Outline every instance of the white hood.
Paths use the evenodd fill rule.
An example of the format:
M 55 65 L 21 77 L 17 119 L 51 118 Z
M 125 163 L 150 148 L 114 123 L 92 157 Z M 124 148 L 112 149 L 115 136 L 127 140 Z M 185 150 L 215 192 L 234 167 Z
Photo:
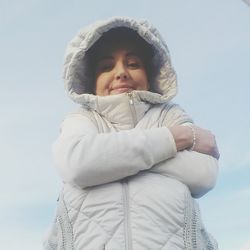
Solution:
M 166 44 L 157 30 L 145 20 L 137 20 L 126 17 L 114 17 L 104 21 L 99 21 L 83 29 L 72 39 L 67 48 L 65 53 L 64 76 L 66 91 L 72 100 L 79 103 L 88 105 L 95 101 L 96 97 L 94 94 L 88 92 L 87 86 L 89 86 L 90 80 L 87 64 L 86 55 L 87 50 L 101 37 L 103 33 L 108 31 L 113 28 L 122 27 L 126 27 L 134 30 L 147 42 L 153 47 L 153 64 L 157 71 L 158 72 L 154 80 L 154 84 L 158 87 L 159 94 L 154 93 L 150 93 L 147 91 L 135 91 L 139 95 L 140 99 L 155 103 L 160 103 L 168 101 L 176 95 L 177 91 L 177 87 L 176 74 L 171 64 L 169 52 Z

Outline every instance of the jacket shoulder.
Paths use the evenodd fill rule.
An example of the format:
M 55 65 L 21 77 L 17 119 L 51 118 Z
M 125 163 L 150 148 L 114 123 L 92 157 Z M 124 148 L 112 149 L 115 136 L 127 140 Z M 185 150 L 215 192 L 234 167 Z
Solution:
M 167 102 L 165 103 L 164 103 L 156 105 L 152 108 L 152 112 L 154 113 L 158 113 L 158 118 L 162 125 L 169 127 L 171 126 L 184 124 L 187 123 L 193 123 L 193 121 L 191 118 L 180 105 L 177 104 L 172 102 Z
M 193 121 L 192 119 L 180 105 L 171 102 L 166 104 L 165 104 L 163 108 L 164 112 L 166 113 L 164 121 L 164 124 L 168 126 L 168 127 L 176 125 L 180 125 L 188 123 L 193 123 Z

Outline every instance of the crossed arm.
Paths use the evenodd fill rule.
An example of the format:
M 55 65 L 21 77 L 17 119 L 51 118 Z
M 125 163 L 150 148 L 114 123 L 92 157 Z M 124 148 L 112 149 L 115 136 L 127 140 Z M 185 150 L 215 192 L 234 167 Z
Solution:
M 99 133 L 95 125 L 90 119 L 80 114 L 72 114 L 65 119 L 61 128 L 61 133 L 53 148 L 55 161 L 59 171 L 64 181 L 73 183 L 83 188 L 90 186 L 98 185 L 121 179 L 128 176 L 134 175 L 143 170 L 147 170 L 174 177 L 185 183 L 190 189 L 193 196 L 200 197 L 211 189 L 215 182 L 217 174 L 217 161 L 211 155 L 215 156 L 211 152 L 216 151 L 212 141 L 209 145 L 204 146 L 203 141 L 208 132 L 204 131 L 200 128 L 196 127 L 197 133 L 197 144 L 195 150 L 198 152 L 191 152 L 186 150 L 192 145 L 193 136 L 190 128 L 185 126 L 175 125 L 170 128 L 165 127 L 146 129 L 140 129 L 136 128 L 129 130 L 117 132 L 103 133 Z

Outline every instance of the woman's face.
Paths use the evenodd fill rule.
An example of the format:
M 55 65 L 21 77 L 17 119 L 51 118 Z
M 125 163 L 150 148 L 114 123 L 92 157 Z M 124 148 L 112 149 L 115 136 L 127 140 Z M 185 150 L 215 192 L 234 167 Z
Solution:
M 149 90 L 149 85 L 144 63 L 141 58 L 130 50 L 125 48 L 120 48 L 112 51 L 103 56 L 99 59 L 97 63 L 95 76 L 96 90 L 95 89 L 96 95 L 102 96 L 113 95 L 131 91 L 134 90 Z

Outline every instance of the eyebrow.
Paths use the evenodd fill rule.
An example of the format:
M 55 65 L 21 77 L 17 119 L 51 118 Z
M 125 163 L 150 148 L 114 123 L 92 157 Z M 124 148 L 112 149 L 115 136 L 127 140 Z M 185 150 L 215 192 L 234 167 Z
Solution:
M 115 58 L 111 55 L 105 55 L 101 56 L 98 60 L 99 61 L 112 59 Z M 126 54 L 126 57 L 133 56 L 135 56 L 141 59 L 142 60 L 140 55 L 137 53 L 133 51 L 129 52 Z

